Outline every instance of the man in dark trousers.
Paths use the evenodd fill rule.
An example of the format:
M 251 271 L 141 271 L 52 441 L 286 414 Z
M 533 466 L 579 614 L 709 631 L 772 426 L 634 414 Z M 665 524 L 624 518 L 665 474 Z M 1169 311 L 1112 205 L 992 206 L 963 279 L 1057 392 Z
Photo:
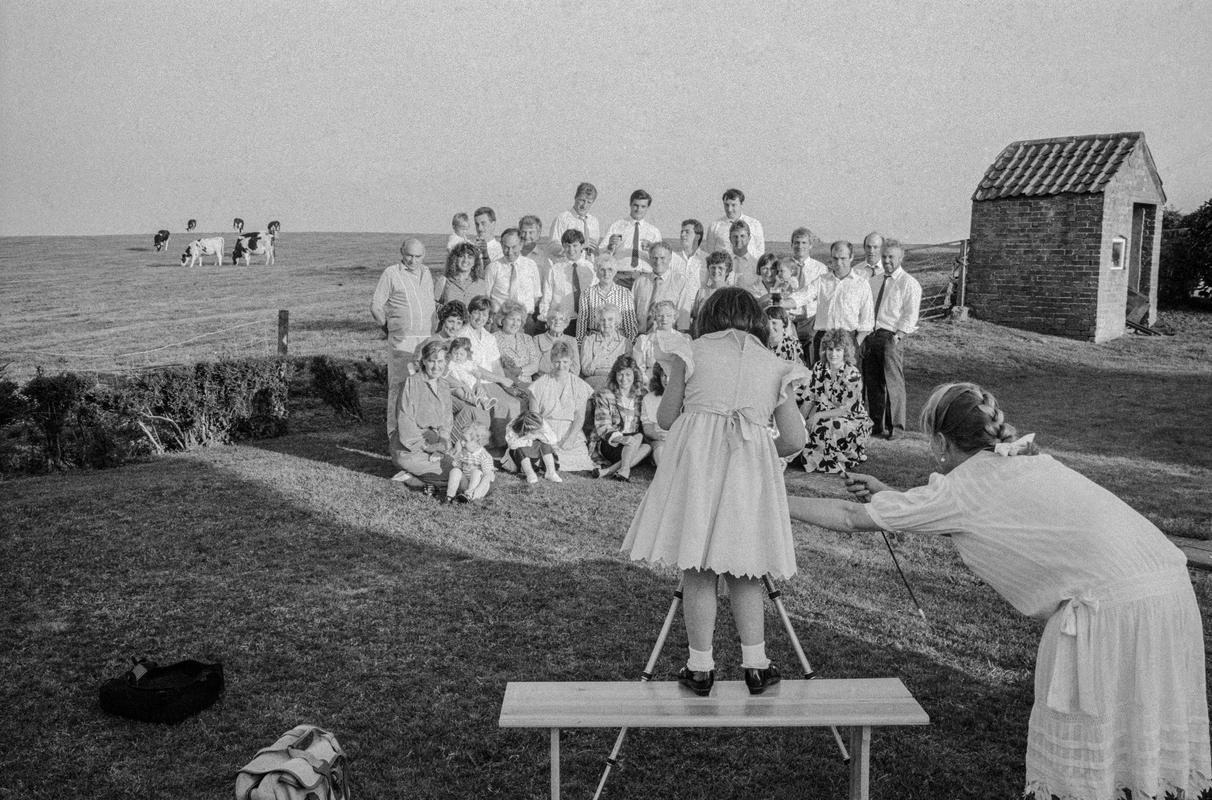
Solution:
M 903 269 L 904 248 L 898 241 L 890 239 L 884 242 L 882 253 L 882 271 L 875 274 L 870 280 L 871 293 L 874 298 L 875 329 L 864 343 L 862 368 L 869 413 L 874 423 L 873 433 L 891 440 L 898 429 L 903 433 L 906 426 L 906 392 L 903 371 L 902 338 L 916 332 L 921 298 L 921 284 Z

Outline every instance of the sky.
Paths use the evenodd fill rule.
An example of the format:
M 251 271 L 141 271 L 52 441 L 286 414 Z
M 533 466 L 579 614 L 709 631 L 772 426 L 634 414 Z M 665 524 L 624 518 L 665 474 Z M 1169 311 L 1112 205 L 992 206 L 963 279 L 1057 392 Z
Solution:
M 600 190 L 593 212 L 606 225 L 626 216 L 629 192 L 642 187 L 655 197 L 648 217 L 671 239 L 688 216 L 707 222 L 722 216 L 721 194 L 732 186 L 745 191 L 744 211 L 764 223 L 767 239 L 784 241 L 801 224 L 825 239 L 860 238 L 871 229 L 921 244 L 967 237 L 972 191 L 1003 146 L 1022 139 L 1143 130 L 1172 205 L 1190 212 L 1212 194 L 1212 2 L 786 2 L 523 2 L 161 3 L 3 0 L 0 4 L 0 236 L 182 232 L 189 217 L 204 231 L 227 231 L 237 215 L 253 230 L 280 219 L 283 231 L 448 232 L 452 214 L 489 204 L 505 225 L 530 212 L 545 222 L 570 205 L 577 182 L 591 180 Z

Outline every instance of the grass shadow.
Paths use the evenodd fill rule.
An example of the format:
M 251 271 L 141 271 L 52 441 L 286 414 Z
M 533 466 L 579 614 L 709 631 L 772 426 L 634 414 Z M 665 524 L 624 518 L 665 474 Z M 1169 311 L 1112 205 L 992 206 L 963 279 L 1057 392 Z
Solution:
M 16 794 L 36 798 L 68 795 L 214 797 L 230 791 L 233 771 L 284 730 L 305 720 L 334 730 L 349 753 L 361 795 L 370 797 L 544 796 L 547 784 L 545 731 L 500 731 L 495 721 L 508 680 L 636 680 L 668 605 L 674 577 L 610 557 L 621 536 L 619 521 L 594 508 L 576 531 L 550 527 L 561 502 L 442 509 L 391 484 L 271 452 L 224 448 L 109 472 L 15 482 L 0 515 L 4 561 L 17 567 L 1 589 L 7 613 L 0 624 L 5 640 L 17 643 L 1 667 L 2 695 L 26 757 L 8 762 L 5 781 Z M 842 586 L 828 593 L 806 580 L 788 587 L 787 599 L 805 647 L 822 677 L 899 676 L 935 720 L 928 728 L 877 731 L 874 739 L 873 793 L 887 797 L 1017 796 L 1021 783 L 1021 750 L 1030 703 L 1029 647 L 972 654 L 974 627 L 986 637 L 1032 638 L 1032 623 L 985 616 L 927 635 L 881 625 L 889 615 L 880 598 Z M 626 766 L 612 777 L 612 796 L 713 797 L 757 793 L 772 798 L 843 795 L 848 777 L 825 730 L 634 731 L 625 748 Z M 165 728 L 109 718 L 96 708 L 96 686 L 135 656 L 221 658 L 230 684 L 222 704 L 178 726 Z M 565 791 L 590 794 L 616 731 L 571 732 L 564 741 Z M 717 655 L 725 678 L 738 671 L 734 631 L 722 612 Z M 686 644 L 679 620 L 658 668 L 663 675 L 676 669 Z M 792 673 L 794 657 L 784 635 L 771 627 L 771 654 Z M 991 678 L 943 663 L 968 657 L 1002 669 Z M 855 554 L 826 542 L 819 561 L 851 562 Z M 971 602 L 972 583 L 953 586 L 958 603 Z M 626 496 L 603 499 L 603 507 L 629 503 Z M 854 611 L 844 626 L 835 617 L 847 606 Z M 926 584 L 925 599 L 943 602 Z

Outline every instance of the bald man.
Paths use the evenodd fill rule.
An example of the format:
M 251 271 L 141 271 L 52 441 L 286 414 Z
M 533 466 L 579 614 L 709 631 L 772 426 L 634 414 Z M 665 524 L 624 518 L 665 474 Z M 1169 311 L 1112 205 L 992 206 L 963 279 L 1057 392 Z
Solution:
M 863 245 L 865 260 L 861 263 L 853 266 L 854 271 L 862 278 L 869 280 L 882 273 L 882 256 L 884 241 L 882 235 L 876 232 L 871 232 L 863 239 Z
M 425 247 L 417 238 L 405 240 L 400 249 L 401 261 L 385 269 L 381 275 L 371 300 L 371 315 L 387 336 L 388 352 L 388 392 L 386 412 L 388 438 L 395 430 L 395 406 L 402 382 L 409 377 L 409 366 L 420 343 L 432 333 L 435 314 L 434 284 L 430 271 L 424 264 Z

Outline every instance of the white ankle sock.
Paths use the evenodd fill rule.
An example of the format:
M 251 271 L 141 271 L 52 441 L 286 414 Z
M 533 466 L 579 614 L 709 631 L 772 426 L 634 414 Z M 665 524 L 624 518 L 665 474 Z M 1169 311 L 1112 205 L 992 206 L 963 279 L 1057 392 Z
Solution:
M 699 651 L 688 647 L 689 653 L 687 664 L 687 668 L 693 671 L 709 671 L 714 669 L 713 648 L 710 648 L 704 651 Z
M 754 645 L 741 645 L 742 657 L 742 668 L 765 669 L 770 666 L 770 661 L 765 652 L 765 643 L 764 641 Z

